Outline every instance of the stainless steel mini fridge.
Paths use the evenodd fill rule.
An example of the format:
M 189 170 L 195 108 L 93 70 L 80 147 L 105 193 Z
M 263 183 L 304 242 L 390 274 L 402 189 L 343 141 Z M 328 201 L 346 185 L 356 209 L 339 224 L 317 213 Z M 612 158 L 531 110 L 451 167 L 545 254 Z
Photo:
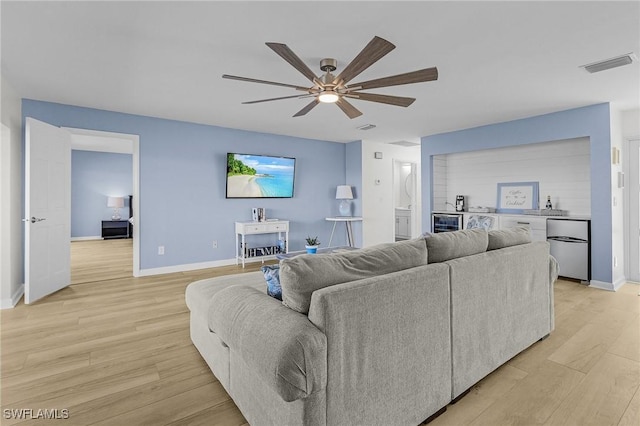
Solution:
M 550 249 L 551 255 L 555 257 L 559 264 L 559 275 L 565 277 L 577 279 L 588 282 L 591 278 L 590 257 L 590 220 L 564 219 L 547 219 L 547 240 L 550 244 Z

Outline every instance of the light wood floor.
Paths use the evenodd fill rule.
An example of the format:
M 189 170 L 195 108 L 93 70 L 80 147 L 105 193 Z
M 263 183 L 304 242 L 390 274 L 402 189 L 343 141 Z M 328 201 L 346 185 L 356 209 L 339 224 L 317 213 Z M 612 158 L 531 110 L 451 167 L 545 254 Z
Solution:
M 71 284 L 102 281 L 118 278 L 127 278 L 133 276 L 133 239 L 127 239 L 93 240 L 71 241 Z
M 188 311 L 184 302 L 184 288 L 192 281 L 213 276 L 256 270 L 261 264 L 255 263 L 243 270 L 236 266 L 142 278 L 118 278 L 71 286 L 32 305 L 1 311 L 1 409 L 40 408 L 69 409 L 68 425 L 106 424 L 111 425 L 244 425 L 246 421 L 190 342 Z M 616 293 L 592 289 L 573 282 L 559 280 L 555 286 L 556 329 L 548 339 L 538 343 L 513 359 L 476 385 L 469 394 L 434 421 L 431 425 L 640 425 L 640 287 L 629 283 Z M 19 422 L 9 419 L 1 419 L 3 425 Z M 24 421 L 20 424 L 34 424 L 38 421 Z

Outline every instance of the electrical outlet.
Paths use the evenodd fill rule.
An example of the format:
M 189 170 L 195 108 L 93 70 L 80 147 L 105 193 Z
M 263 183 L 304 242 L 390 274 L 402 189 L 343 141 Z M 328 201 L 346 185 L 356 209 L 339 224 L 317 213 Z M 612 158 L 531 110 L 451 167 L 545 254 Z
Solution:
M 212 247 L 213 249 L 217 249 L 218 247 L 218 243 L 215 239 L 212 243 Z
M 615 267 L 619 266 L 618 265 L 617 257 L 615 255 L 613 258 L 613 266 Z
M 163 246 L 158 246 L 158 255 L 164 255 L 165 251 L 165 247 Z

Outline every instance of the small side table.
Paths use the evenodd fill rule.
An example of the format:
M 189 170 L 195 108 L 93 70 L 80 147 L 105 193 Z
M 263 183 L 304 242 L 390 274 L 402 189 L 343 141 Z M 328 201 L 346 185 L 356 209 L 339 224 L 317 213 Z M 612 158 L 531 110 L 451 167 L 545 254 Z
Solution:
M 348 241 L 349 247 L 354 247 L 353 231 L 352 226 L 353 222 L 363 221 L 362 217 L 340 216 L 335 217 L 327 217 L 325 221 L 330 221 L 334 222 L 329 242 L 328 246 L 330 247 L 337 223 L 341 222 L 345 223 Z
M 129 238 L 128 227 L 129 223 L 128 220 L 103 220 L 101 228 L 102 232 L 102 239 Z

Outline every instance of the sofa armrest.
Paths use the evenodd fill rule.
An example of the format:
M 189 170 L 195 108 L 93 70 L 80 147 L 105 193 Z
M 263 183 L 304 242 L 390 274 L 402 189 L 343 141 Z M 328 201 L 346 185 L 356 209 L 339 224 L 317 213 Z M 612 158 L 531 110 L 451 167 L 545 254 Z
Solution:
M 250 366 L 254 367 L 254 373 L 265 383 L 272 387 L 283 400 L 289 402 L 304 398 L 325 388 L 327 380 L 327 344 L 325 335 L 310 322 L 307 317 L 286 307 L 279 301 L 254 288 L 243 286 L 231 286 L 215 294 L 211 300 L 208 316 L 209 328 Z

